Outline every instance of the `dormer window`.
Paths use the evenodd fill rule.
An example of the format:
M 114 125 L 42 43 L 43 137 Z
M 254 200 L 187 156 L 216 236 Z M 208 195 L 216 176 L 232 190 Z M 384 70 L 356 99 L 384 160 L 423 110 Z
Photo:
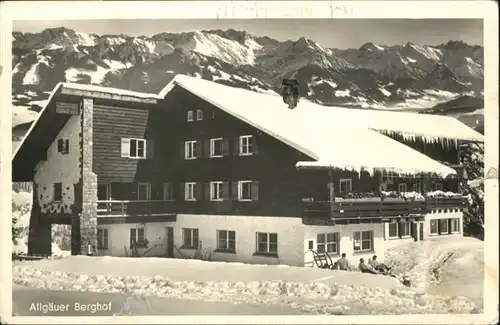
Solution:
M 65 138 L 60 138 L 62 139 L 58 139 L 57 144 L 57 149 L 58 153 L 64 154 L 68 154 L 69 152 L 69 139 Z
M 196 112 L 196 118 L 199 122 L 199 120 L 203 120 L 203 111 L 200 109 L 199 108 Z

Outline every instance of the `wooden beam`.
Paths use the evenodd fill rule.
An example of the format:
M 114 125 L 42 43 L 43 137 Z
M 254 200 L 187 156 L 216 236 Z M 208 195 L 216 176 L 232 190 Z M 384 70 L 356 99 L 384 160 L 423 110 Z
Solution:
M 67 95 L 78 96 L 83 96 L 87 97 L 104 99 L 117 100 L 142 103 L 154 104 L 158 103 L 156 98 L 147 98 L 137 97 L 130 95 L 122 94 L 124 95 L 108 93 L 99 91 L 95 91 L 74 89 L 62 88 L 61 94 Z
M 328 172 L 329 184 L 328 182 L 329 192 L 329 213 L 330 219 L 334 219 L 335 201 L 335 181 L 333 169 L 329 169 Z

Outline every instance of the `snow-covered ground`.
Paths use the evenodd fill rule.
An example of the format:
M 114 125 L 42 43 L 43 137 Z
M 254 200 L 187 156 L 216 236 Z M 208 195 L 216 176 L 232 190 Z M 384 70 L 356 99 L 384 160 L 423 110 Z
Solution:
M 471 237 L 443 236 L 394 248 L 387 253 L 387 263 L 393 267 L 395 273 L 405 274 L 412 279 L 412 286 L 418 290 L 430 293 L 454 296 L 460 295 L 470 297 L 474 302 L 477 309 L 483 309 L 484 275 L 484 242 Z
M 295 305 L 299 308 L 324 314 L 360 314 L 373 313 L 386 314 L 471 312 L 477 306 L 467 297 L 456 297 L 436 296 L 401 286 L 387 277 L 351 272 L 321 270 L 310 268 L 251 265 L 207 262 L 195 260 L 183 260 L 152 258 L 89 257 L 79 256 L 54 260 L 15 262 L 13 269 L 13 283 L 41 289 L 60 290 L 69 290 L 118 293 L 124 292 L 147 296 L 154 296 L 211 301 L 226 301 L 236 303 L 255 303 Z

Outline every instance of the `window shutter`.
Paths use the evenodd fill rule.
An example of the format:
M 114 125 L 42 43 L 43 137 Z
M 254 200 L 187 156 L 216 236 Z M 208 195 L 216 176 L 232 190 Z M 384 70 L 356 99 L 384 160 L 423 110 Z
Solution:
M 146 159 L 153 159 L 154 157 L 154 149 L 155 151 L 154 144 L 154 140 L 147 140 L 146 143 Z
M 231 198 L 234 200 L 238 200 L 238 182 L 231 182 Z
M 225 200 L 229 199 L 229 182 L 225 181 L 222 184 L 222 198 Z
M 203 141 L 197 141 L 195 146 L 195 156 L 198 158 L 202 158 L 203 156 Z
M 253 154 L 257 154 L 259 150 L 258 145 L 257 137 L 258 136 L 254 135 L 251 137 L 252 145 L 252 152 Z
M 69 153 L 69 139 L 65 139 L 64 142 L 65 153 Z
M 130 155 L 130 139 L 128 138 L 122 138 L 121 141 L 121 157 L 129 157 Z
M 198 200 L 202 200 L 203 196 L 203 183 L 201 182 L 197 182 L 195 185 L 195 191 L 194 189 L 195 199 Z
M 184 201 L 187 195 L 187 188 L 184 182 L 180 182 L 179 187 L 179 200 L 180 200 Z
M 132 247 L 132 242 L 135 241 L 136 241 L 136 234 L 135 230 L 136 230 L 135 228 L 131 228 L 130 231 L 130 244 Z
M 233 142 L 233 154 L 235 155 L 239 155 L 240 153 L 240 138 L 238 137 L 236 137 Z
M 145 237 L 144 232 L 144 228 L 139 228 L 138 231 L 138 239 L 144 239 Z
M 204 157 L 209 158 L 211 153 L 211 142 L 210 140 L 206 140 L 204 143 L 203 150 L 204 148 Z
M 259 198 L 259 185 L 258 181 L 253 181 L 252 183 L 251 190 L 252 200 L 258 200 Z
M 204 196 L 205 200 L 209 201 L 210 199 L 210 186 L 211 186 L 210 182 L 206 182 L 205 184 L 204 182 Z
M 58 152 L 62 152 L 63 150 L 63 139 L 58 139 L 57 144 L 57 148 Z
M 108 229 L 103 229 L 103 238 L 104 244 L 103 242 L 104 249 L 108 249 Z
M 224 138 L 222 141 L 222 155 L 224 156 L 228 156 L 229 154 L 229 140 L 228 138 Z
M 180 154 L 182 160 L 183 158 L 183 161 L 186 157 L 186 144 L 185 142 L 181 142 L 179 148 L 180 146 Z

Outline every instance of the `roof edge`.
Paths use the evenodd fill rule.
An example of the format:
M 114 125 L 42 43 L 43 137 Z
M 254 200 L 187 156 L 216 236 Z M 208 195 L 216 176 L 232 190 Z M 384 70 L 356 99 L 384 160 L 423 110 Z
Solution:
M 12 160 L 14 160 L 22 147 L 27 138 L 29 137 L 32 131 L 37 124 L 39 120 L 49 106 L 55 94 L 62 88 L 64 84 L 63 82 L 59 82 L 54 88 L 49 96 L 49 97 L 46 104 L 45 105 L 39 113 L 24 136 L 21 140 L 12 157 Z

